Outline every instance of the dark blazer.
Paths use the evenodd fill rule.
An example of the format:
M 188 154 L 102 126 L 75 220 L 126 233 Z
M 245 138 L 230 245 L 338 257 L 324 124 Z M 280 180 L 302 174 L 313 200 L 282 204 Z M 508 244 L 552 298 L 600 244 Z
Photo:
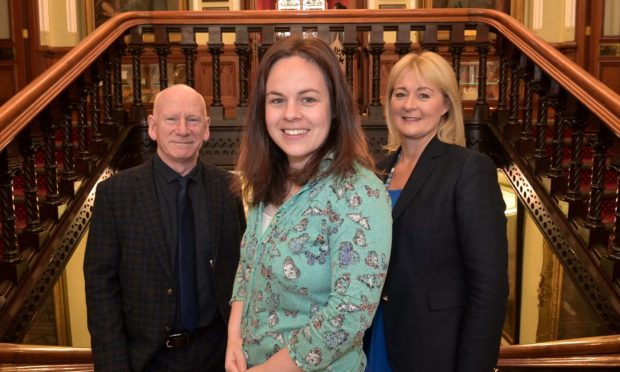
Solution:
M 405 371 L 470 371 L 474 372 L 491 371 L 496 364 L 508 293 L 506 219 L 504 213 L 505 206 L 497 180 L 496 167 L 487 156 L 465 148 L 444 143 L 435 138 L 426 147 L 404 188 L 393 210 L 393 241 L 390 263 L 383 296 L 385 335 L 390 364 L 394 372 Z M 380 169 L 388 173 L 397 158 L 396 153 L 378 164 Z
M 110 371 L 141 370 L 163 346 L 174 325 L 177 300 L 174 270 L 171 266 L 160 209 L 158 205 L 152 159 L 141 165 L 121 172 L 98 185 L 84 263 L 88 320 L 88 326 L 91 336 L 93 355 L 96 371 Z M 240 240 L 245 228 L 245 220 L 242 202 L 229 191 L 232 174 L 204 163 L 203 176 L 208 207 L 206 211 L 210 251 L 214 253 L 213 265 L 214 291 L 221 316 L 227 321 L 230 312 L 229 303 L 235 274 L 239 258 Z

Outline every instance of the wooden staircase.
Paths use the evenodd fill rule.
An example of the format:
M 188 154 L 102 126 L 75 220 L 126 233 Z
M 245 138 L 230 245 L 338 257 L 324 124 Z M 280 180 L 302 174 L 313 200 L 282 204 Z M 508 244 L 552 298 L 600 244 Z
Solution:
M 476 101 L 466 102 L 468 146 L 491 156 L 508 178 L 528 214 L 533 217 L 552 250 L 604 330 L 600 336 L 620 333 L 620 199 L 618 195 L 620 188 L 620 97 L 507 15 L 491 10 L 471 9 L 416 10 L 344 10 L 281 13 L 268 11 L 192 12 L 126 12 L 104 24 L 0 109 L 0 341 L 20 343 L 89 224 L 95 185 L 118 170 L 142 162 L 155 148 L 146 135 L 146 114 L 152 108 L 142 84 L 144 71 L 152 71 L 153 88 L 165 88 L 173 79 L 167 74 L 171 65 L 184 73 L 184 83 L 194 86 L 205 96 L 212 119 L 211 138 L 201 151 L 209 162 L 229 168 L 234 165 L 241 127 L 257 62 L 268 47 L 285 34 L 302 34 L 332 40 L 336 32 L 342 42 L 345 74 L 359 105 L 363 127 L 375 155 L 381 156 L 386 137 L 381 94 L 391 65 L 409 51 L 434 50 L 444 55 L 459 72 L 462 63 L 475 61 L 478 66 Z M 512 367 L 522 358 L 533 365 L 542 361 L 506 351 L 521 345 L 503 347 L 499 366 Z M 488 82 L 487 66 L 497 65 L 497 81 Z M 619 340 L 609 335 L 610 353 L 617 356 Z

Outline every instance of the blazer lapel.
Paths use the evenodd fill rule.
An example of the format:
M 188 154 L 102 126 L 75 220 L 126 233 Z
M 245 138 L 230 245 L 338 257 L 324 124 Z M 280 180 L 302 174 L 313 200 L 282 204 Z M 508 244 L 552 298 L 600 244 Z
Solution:
M 445 148 L 445 144 L 438 140 L 435 136 L 429 143 L 423 152 L 411 175 L 409 177 L 393 210 L 393 220 L 395 221 L 410 203 L 414 202 L 415 198 L 433 172 L 436 166 L 438 157 L 441 156 Z
M 134 207 L 143 209 L 144 220 L 140 222 L 145 224 L 149 239 L 148 243 L 153 249 L 153 253 L 161 265 L 165 273 L 171 278 L 173 278 L 172 270 L 173 264 L 170 260 L 169 249 L 167 246 L 167 241 L 164 234 L 164 228 L 159 207 L 154 181 L 154 177 L 152 159 L 143 165 L 143 171 L 136 178 L 136 187 L 135 189 L 137 205 Z M 157 216 L 154 220 L 147 216 Z

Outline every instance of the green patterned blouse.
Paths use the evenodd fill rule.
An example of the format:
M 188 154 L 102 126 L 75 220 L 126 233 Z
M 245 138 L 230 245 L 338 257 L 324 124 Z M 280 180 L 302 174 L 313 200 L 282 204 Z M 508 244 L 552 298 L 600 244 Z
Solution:
M 390 258 L 392 222 L 389 197 L 381 181 L 367 168 L 358 167 L 343 177 L 331 176 L 310 182 L 280 207 L 263 233 L 261 228 L 264 205 L 251 209 L 248 216 L 248 224 L 241 247 L 241 258 L 237 272 L 232 301 L 244 301 L 241 327 L 243 334 L 243 346 L 249 366 L 261 364 L 278 351 L 287 346 L 290 355 L 300 368 L 306 371 L 364 371 L 366 360 L 362 348 L 362 341 L 365 330 L 370 326 L 379 301 Z M 330 160 L 325 159 L 321 168 L 325 169 Z

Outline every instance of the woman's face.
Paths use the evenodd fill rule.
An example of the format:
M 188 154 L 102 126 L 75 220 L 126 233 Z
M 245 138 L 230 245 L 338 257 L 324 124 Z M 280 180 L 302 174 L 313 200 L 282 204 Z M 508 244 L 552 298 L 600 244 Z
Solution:
M 298 56 L 294 56 L 281 59 L 272 66 L 266 84 L 265 116 L 268 133 L 277 146 L 287 155 L 290 168 L 301 170 L 311 157 L 325 142 L 329 133 L 331 121 L 331 106 L 329 94 L 325 79 L 318 66 L 311 62 Z
M 441 117 L 449 110 L 449 102 L 439 87 L 422 79 L 419 79 L 414 72 L 410 70 L 405 70 L 395 82 L 393 91 L 390 98 L 391 117 L 394 128 L 402 134 L 405 141 L 410 140 L 421 143 L 426 144 L 436 135 L 440 122 Z

